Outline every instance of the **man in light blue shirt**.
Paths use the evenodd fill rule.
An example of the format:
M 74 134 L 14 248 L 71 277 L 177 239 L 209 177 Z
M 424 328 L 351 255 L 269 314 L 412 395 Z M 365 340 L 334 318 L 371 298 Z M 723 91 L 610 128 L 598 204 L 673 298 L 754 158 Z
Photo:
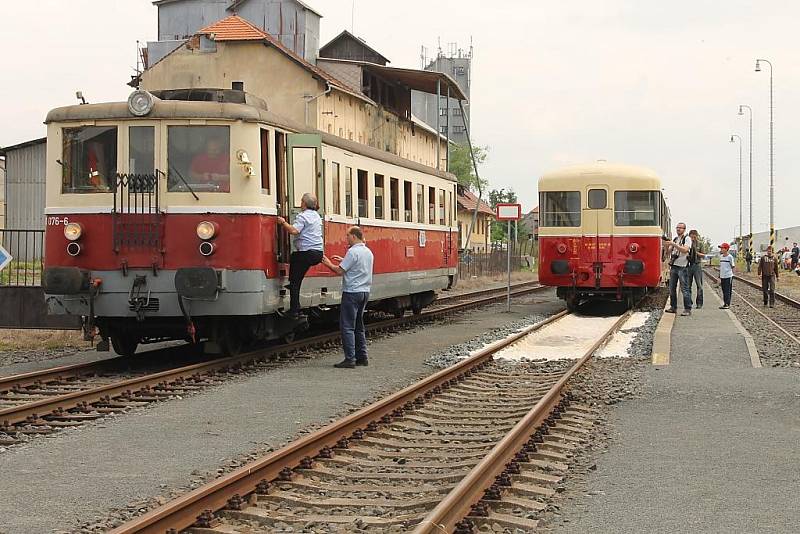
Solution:
M 311 266 L 319 264 L 323 256 L 323 244 L 322 221 L 317 211 L 318 206 L 316 196 L 306 192 L 301 199 L 301 212 L 296 216 L 294 224 L 290 224 L 283 217 L 277 217 L 278 224 L 282 225 L 290 235 L 295 236 L 294 243 L 295 249 L 290 258 L 289 283 L 287 287 L 290 292 L 290 305 L 289 316 L 293 318 L 300 318 L 300 290 L 303 279 Z
M 354 368 L 358 365 L 368 366 L 368 359 L 363 316 L 369 297 L 372 280 L 374 257 L 372 252 L 364 245 L 363 233 L 358 226 L 348 228 L 347 237 L 349 248 L 344 258 L 333 255 L 333 259 L 341 263 L 337 266 L 328 258 L 323 256 L 322 263 L 334 272 L 343 276 L 340 310 L 340 327 L 345 360 L 333 366 L 339 368 Z

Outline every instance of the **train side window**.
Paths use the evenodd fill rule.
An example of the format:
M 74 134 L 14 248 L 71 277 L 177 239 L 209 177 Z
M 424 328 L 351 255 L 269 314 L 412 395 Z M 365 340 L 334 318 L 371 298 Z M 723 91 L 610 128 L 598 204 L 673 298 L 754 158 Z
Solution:
M 615 208 L 614 206 L 615 225 L 620 226 L 659 226 L 660 216 L 659 212 L 661 203 L 660 192 L 656 191 L 616 191 L 614 195 Z
M 131 126 L 129 129 L 129 173 L 140 175 L 153 175 L 155 172 L 155 128 L 152 126 Z
M 450 190 L 447 195 L 447 200 L 448 222 L 448 226 L 452 227 L 453 219 L 453 205 L 452 198 L 453 194 Z
M 588 198 L 588 209 L 605 209 L 607 206 L 607 191 L 604 189 L 590 189 L 587 196 Z
M 179 192 L 193 190 L 197 192 L 230 192 L 230 135 L 228 126 L 168 126 L 168 192 Z
M 90 193 L 107 192 L 112 190 L 117 171 L 117 127 L 86 126 L 88 127 L 64 128 L 63 132 L 62 193 Z
M 579 227 L 581 224 L 581 196 L 579 191 L 560 191 L 556 192 L 540 192 L 540 211 L 541 221 L 540 225 L 544 227 Z
M 374 210 L 376 219 L 384 219 L 384 176 L 380 174 L 374 174 L 374 183 L 375 199 Z
M 404 222 L 413 222 L 412 212 L 413 200 L 412 187 L 412 183 L 408 181 L 404 181 L 403 184 L 404 195 L 403 193 L 404 201 Z
M 445 209 L 446 211 L 445 198 L 445 190 L 439 190 L 439 224 L 443 226 L 445 225 L 446 218 Z
M 353 216 L 353 206 L 352 183 L 352 168 L 346 166 L 344 174 L 345 186 L 345 214 L 348 218 Z
M 399 221 L 399 180 L 396 178 L 390 178 L 390 202 L 391 220 L 395 221 Z
M 417 222 L 423 224 L 426 222 L 425 217 L 425 198 L 424 188 L 425 186 L 421 184 L 417 184 Z
M 428 219 L 428 224 L 436 224 L 436 189 L 433 187 L 429 187 L 428 200 L 428 212 L 429 210 Z
M 269 131 L 261 128 L 260 133 L 261 165 L 261 188 L 263 193 L 270 194 L 270 188 L 269 147 Z
M 357 169 L 358 193 L 357 191 L 358 201 L 358 217 L 368 217 L 368 205 L 369 201 L 368 188 L 368 175 L 367 170 Z
M 333 162 L 332 163 L 332 213 L 337 214 L 341 214 L 341 199 L 340 195 L 341 191 L 340 174 L 340 167 L 339 163 Z

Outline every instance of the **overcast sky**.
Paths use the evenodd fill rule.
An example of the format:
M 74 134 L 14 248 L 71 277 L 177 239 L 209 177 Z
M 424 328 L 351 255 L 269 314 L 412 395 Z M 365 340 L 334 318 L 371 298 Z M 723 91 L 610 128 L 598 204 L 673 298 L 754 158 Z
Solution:
M 536 180 L 542 173 L 565 164 L 604 160 L 649 166 L 662 176 L 674 220 L 681 219 L 717 241 L 730 239 L 738 222 L 738 147 L 728 141 L 733 132 L 744 138 L 745 232 L 748 228 L 747 119 L 736 114 L 739 103 L 754 108 L 754 231 L 765 231 L 769 218 L 769 72 L 754 73 L 754 58 L 768 58 L 774 63 L 776 226 L 800 226 L 800 161 L 793 146 L 800 137 L 800 70 L 798 66 L 800 3 L 790 0 L 741 1 L 675 0 L 671 2 L 579 0 L 564 2 L 458 0 L 408 0 L 401 2 L 355 0 L 354 32 L 390 59 L 393 66 L 419 67 L 422 44 L 434 55 L 438 40 L 474 46 L 471 132 L 476 143 L 490 146 L 490 156 L 480 173 L 496 188 L 513 187 L 527 211 L 536 205 Z M 75 102 L 74 92 L 80 88 L 90 101 L 124 100 L 130 91 L 126 84 L 135 65 L 136 40 L 154 40 L 157 35 L 157 11 L 148 0 L 39 0 L 24 2 L 3 1 L 0 47 L 4 52 L 0 78 L 0 147 L 45 135 L 42 121 L 50 108 Z M 306 0 L 322 13 L 322 43 L 351 26 L 353 0 Z

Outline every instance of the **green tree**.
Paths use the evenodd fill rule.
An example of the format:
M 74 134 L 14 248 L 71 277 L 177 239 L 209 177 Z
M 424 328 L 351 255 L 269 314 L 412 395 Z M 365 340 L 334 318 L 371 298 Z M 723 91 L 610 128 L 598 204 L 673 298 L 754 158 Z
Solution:
M 488 185 L 488 181 L 482 178 L 478 184 L 478 177 L 476 176 L 471 154 L 468 146 L 456 144 L 450 147 L 449 165 L 449 169 L 457 178 L 459 184 L 466 187 L 472 191 L 477 192 L 480 190 L 485 191 Z M 474 145 L 473 149 L 475 153 L 475 163 L 480 166 L 487 158 L 489 149 L 488 146 L 482 147 Z

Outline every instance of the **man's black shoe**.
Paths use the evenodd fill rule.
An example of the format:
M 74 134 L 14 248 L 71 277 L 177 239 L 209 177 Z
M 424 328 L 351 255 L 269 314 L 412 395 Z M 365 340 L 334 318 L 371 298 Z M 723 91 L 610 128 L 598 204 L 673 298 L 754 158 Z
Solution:
M 347 360 L 343 360 L 343 361 L 333 365 L 336 368 L 343 368 L 352 369 L 356 367 L 356 364 Z
M 677 312 L 677 310 L 673 308 L 670 308 L 665 310 L 665 313 L 671 313 L 673 314 Z
M 363 360 L 356 360 L 356 365 L 359 366 L 367 366 L 369 365 L 369 361 L 365 359 Z

